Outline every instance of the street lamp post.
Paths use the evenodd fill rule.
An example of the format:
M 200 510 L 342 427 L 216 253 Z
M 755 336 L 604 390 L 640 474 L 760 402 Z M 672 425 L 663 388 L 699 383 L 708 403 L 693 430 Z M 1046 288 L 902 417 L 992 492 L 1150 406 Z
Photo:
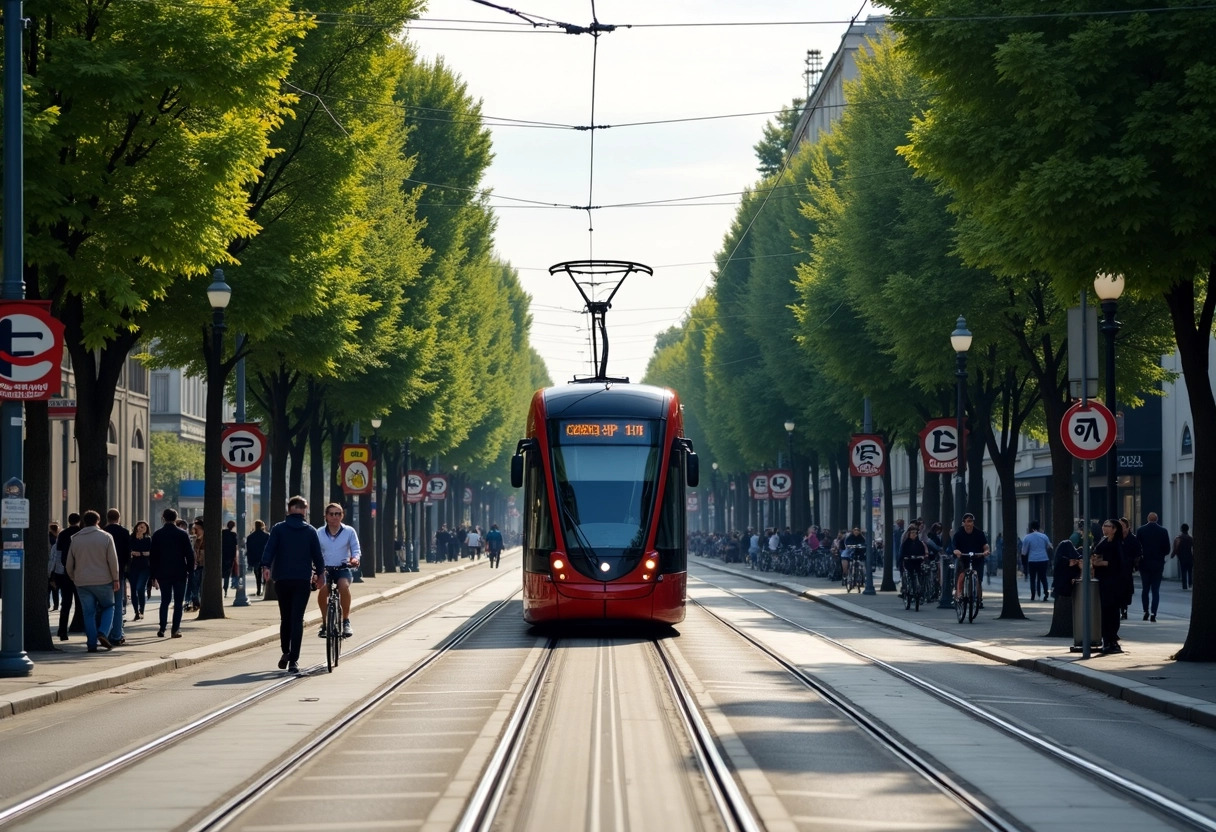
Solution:
M 419 556 L 418 545 L 413 542 L 414 531 L 418 520 L 410 515 L 414 510 L 414 504 L 408 501 L 407 495 L 403 495 L 406 500 L 404 507 L 403 545 L 406 550 L 406 571 L 413 572 L 419 572 Z M 412 436 L 407 436 L 404 451 L 405 479 L 407 483 L 412 466 L 411 452 Z M 416 520 L 412 526 L 411 519 Z
M 711 531 L 717 534 L 720 530 L 719 515 L 719 499 L 717 494 L 716 479 L 717 473 L 719 466 L 716 461 L 711 464 L 711 494 L 712 502 L 710 507 L 711 513 Z
M 249 606 L 246 584 L 248 567 L 244 542 L 246 537 L 246 473 L 236 473 L 236 496 L 235 507 L 236 533 L 238 537 L 238 550 L 237 566 L 239 575 L 233 607 Z M 240 355 L 236 363 L 235 420 L 238 424 L 244 424 L 246 417 L 246 382 L 244 357 Z M 244 336 L 237 339 L 236 351 L 239 356 L 243 351 Z
M 381 503 L 381 471 L 380 448 L 378 436 L 378 430 L 382 423 L 382 419 L 377 417 L 370 420 L 373 430 L 371 444 L 373 467 L 373 504 L 375 508 L 375 513 L 371 520 L 371 539 L 369 549 L 372 564 L 375 571 L 387 571 L 387 564 L 383 564 L 383 555 L 381 549 L 383 526 L 383 507 Z
M 1114 414 L 1116 405 L 1115 362 L 1115 341 L 1121 324 L 1115 319 L 1118 301 L 1124 289 L 1125 283 L 1123 275 L 1100 273 L 1094 279 L 1094 289 L 1099 299 L 1103 315 L 1102 331 L 1106 336 L 1106 349 L 1105 362 L 1106 387 L 1105 406 Z M 1118 457 L 1117 446 L 1113 443 L 1107 455 L 1106 466 L 1107 518 L 1120 517 L 1117 491 Z
M 788 463 L 791 473 L 791 485 L 790 494 L 787 500 L 786 522 L 789 527 L 794 529 L 794 520 L 792 510 L 794 506 L 797 490 L 797 473 L 795 468 L 792 444 L 792 436 L 796 425 L 793 421 L 788 419 L 783 423 L 787 434 Z
M 967 328 L 965 319 L 961 314 L 957 320 L 955 329 L 950 336 L 951 347 L 956 351 L 956 460 L 953 531 L 962 527 L 962 516 L 966 513 L 965 504 L 965 468 L 964 439 L 965 431 L 966 355 L 972 343 L 973 335 Z M 943 562 L 942 594 L 938 608 L 953 608 L 954 575 L 948 573 Z M 945 551 L 950 552 L 951 548 L 947 546 Z
M 221 443 L 223 428 L 224 366 L 222 358 L 225 310 L 231 298 L 231 287 L 226 283 L 222 269 L 214 269 L 212 282 L 206 291 L 213 313 L 210 349 L 206 356 L 207 374 L 207 388 L 205 430 L 204 493 L 204 534 L 205 552 L 200 619 L 224 618 L 222 588 L 222 482 L 223 472 Z

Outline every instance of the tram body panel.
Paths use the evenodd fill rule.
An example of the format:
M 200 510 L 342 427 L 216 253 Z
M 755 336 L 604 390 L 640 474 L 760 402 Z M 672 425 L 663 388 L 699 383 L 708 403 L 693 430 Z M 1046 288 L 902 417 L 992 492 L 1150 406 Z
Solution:
M 683 620 L 686 601 L 685 457 L 692 449 L 683 436 L 682 414 L 677 396 L 670 390 L 642 385 L 592 386 L 575 384 L 538 391 L 529 407 L 524 472 L 524 618 L 530 622 L 603 619 L 676 623 Z

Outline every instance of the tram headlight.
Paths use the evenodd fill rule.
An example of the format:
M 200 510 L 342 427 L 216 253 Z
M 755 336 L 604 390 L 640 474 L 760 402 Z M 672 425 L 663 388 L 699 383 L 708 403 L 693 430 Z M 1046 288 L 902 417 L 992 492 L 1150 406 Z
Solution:
M 657 564 L 656 560 L 652 557 L 650 557 L 645 560 L 644 565 L 645 569 L 649 572 L 651 572 L 656 568 Z
M 565 565 L 563 561 L 559 558 L 555 558 L 552 563 L 552 566 L 555 571 L 559 571 L 564 569 Z

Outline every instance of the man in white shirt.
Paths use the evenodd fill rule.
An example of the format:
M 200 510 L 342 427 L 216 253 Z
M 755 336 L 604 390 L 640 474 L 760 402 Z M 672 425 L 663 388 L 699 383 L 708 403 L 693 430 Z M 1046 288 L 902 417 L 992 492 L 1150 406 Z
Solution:
M 464 545 L 468 551 L 469 559 L 479 559 L 481 551 L 481 536 L 479 531 L 479 527 L 474 526 L 467 534 Z
M 361 551 L 357 534 L 352 527 L 343 523 L 344 509 L 339 503 L 329 503 L 325 510 L 325 524 L 317 530 L 327 574 L 321 577 L 318 595 L 319 606 L 322 614 L 322 623 L 319 634 L 321 638 L 326 638 L 325 615 L 329 596 L 328 581 L 330 571 L 335 573 L 340 596 L 343 620 L 343 637 L 351 637 L 352 631 L 349 620 L 351 597 L 349 588 L 352 576 L 351 568 L 359 566 Z

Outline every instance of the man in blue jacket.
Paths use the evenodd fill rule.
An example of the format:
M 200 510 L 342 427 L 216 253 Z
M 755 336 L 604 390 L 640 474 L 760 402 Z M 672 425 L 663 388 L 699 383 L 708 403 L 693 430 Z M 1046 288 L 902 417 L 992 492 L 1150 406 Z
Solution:
M 308 504 L 304 497 L 298 495 L 290 498 L 287 505 L 288 513 L 285 519 L 272 528 L 261 560 L 264 580 L 274 579 L 280 614 L 280 638 L 282 654 L 277 666 L 293 674 L 299 673 L 298 663 L 303 637 L 303 619 L 311 596 L 313 575 L 324 573 L 324 561 L 316 530 L 306 520 Z

